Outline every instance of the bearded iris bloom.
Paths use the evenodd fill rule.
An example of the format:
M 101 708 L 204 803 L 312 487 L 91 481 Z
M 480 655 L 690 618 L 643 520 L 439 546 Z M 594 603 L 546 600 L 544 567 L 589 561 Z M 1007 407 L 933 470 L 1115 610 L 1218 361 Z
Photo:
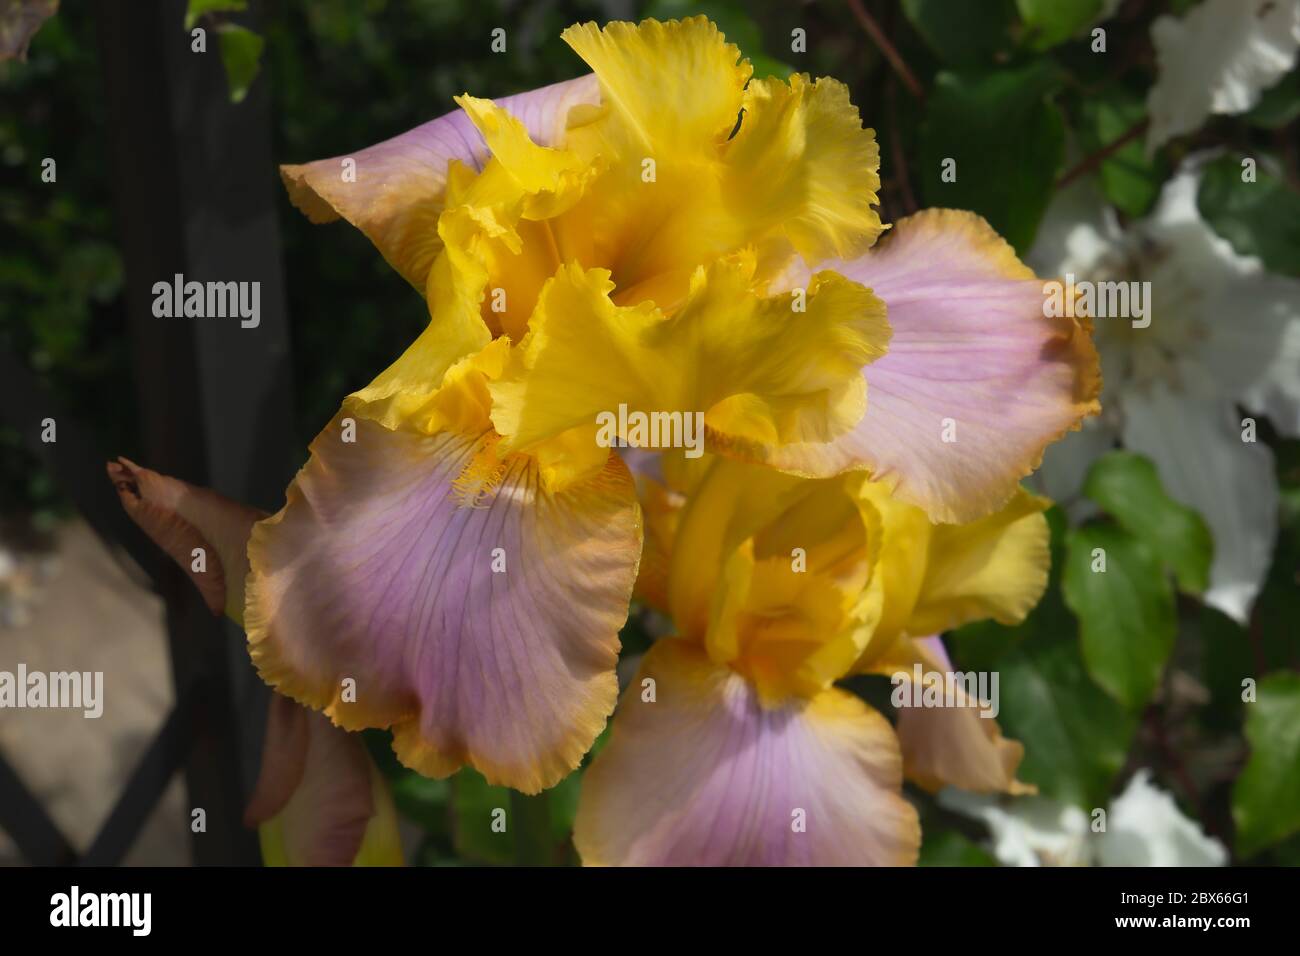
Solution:
M 914 863 L 921 842 L 917 814 L 900 792 L 904 775 L 931 791 L 950 785 L 981 793 L 1030 793 L 1014 775 L 1023 751 L 967 698 L 933 709 L 900 708 L 897 728 L 836 681 L 855 673 L 879 673 L 910 682 L 918 664 L 933 674 L 952 670 L 936 633 L 982 617 L 1017 623 L 1034 606 L 1046 585 L 1049 560 L 1044 500 L 1019 492 L 997 512 L 971 524 L 939 525 L 861 472 L 812 481 L 720 458 L 694 483 L 668 470 L 669 487 L 642 478 L 650 542 L 638 591 L 670 616 L 677 632 L 653 645 L 624 695 L 609 740 L 585 774 L 574 843 L 586 864 L 715 865 L 901 865 Z
M 636 580 L 654 574 L 634 482 L 622 458 L 597 439 L 600 418 L 625 406 L 634 412 L 703 415 L 706 452 L 760 482 L 865 482 L 933 521 L 971 523 L 1002 513 L 1049 443 L 1095 411 L 1099 382 L 1088 330 L 1072 319 L 1043 318 L 1039 283 L 984 221 L 967 212 L 929 211 L 896 224 L 877 248 L 878 149 L 841 84 L 831 79 L 752 80 L 750 66 L 705 18 L 573 26 L 562 35 L 594 74 L 495 102 L 463 95 L 460 110 L 358 153 L 282 169 L 292 200 L 316 222 L 342 217 L 360 229 L 427 301 L 429 326 L 390 367 L 350 397 L 317 438 L 279 513 L 253 526 L 244 616 L 252 658 L 268 683 L 344 728 L 391 727 L 398 759 L 425 775 L 445 776 L 468 764 L 492 781 L 531 793 L 558 783 L 585 755 L 616 704 L 618 639 Z M 769 694 L 810 693 L 845 672 L 856 637 L 784 675 L 780 657 L 742 679 Z M 691 601 L 691 634 L 701 635 L 702 593 Z M 665 466 L 691 469 L 680 453 L 664 451 Z M 841 586 L 867 584 L 870 561 Z

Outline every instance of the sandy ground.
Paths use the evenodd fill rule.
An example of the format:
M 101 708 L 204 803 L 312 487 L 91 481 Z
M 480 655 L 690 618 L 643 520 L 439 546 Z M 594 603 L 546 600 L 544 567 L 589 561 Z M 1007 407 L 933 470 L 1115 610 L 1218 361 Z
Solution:
M 21 661 L 29 671 L 103 671 L 104 704 L 101 718 L 87 720 L 79 710 L 0 709 L 0 751 L 76 849 L 86 850 L 173 703 L 161 600 L 127 574 L 83 521 L 73 520 L 58 529 L 51 567 L 19 615 L 0 615 L 0 670 L 14 672 Z M 179 776 L 173 780 L 124 862 L 133 865 L 187 865 L 190 861 L 184 788 Z M 0 864 L 13 865 L 25 863 L 6 833 L 0 832 Z

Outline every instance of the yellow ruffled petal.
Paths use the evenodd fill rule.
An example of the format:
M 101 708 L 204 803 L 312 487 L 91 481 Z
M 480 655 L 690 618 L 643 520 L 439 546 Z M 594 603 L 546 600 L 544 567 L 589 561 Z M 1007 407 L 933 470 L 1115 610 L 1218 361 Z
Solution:
M 649 299 L 668 312 L 687 294 L 694 269 L 747 247 L 756 253 L 757 275 L 764 283 L 779 275 L 797 250 L 812 257 L 856 255 L 871 245 L 883 227 L 872 208 L 878 188 L 878 150 L 872 130 L 864 130 L 843 85 L 830 80 L 754 81 L 744 88 L 751 69 L 710 23 L 700 18 L 680 22 L 575 26 L 564 35 L 594 69 L 602 85 L 602 105 L 572 112 L 566 145 L 590 160 L 598 156 L 608 168 L 574 209 L 555 224 L 555 234 L 571 256 L 584 265 L 609 268 L 618 290 L 616 301 L 629 306 Z
M 484 138 L 495 160 L 517 186 L 522 195 L 520 213 L 524 218 L 539 220 L 559 215 L 579 199 L 587 182 L 598 173 L 600 166 L 585 161 L 571 151 L 538 145 L 533 142 L 524 124 L 491 101 L 466 95 L 455 98 Z
M 668 581 L 668 605 L 676 627 L 683 636 L 702 642 L 707 634 L 718 574 L 738 547 L 815 488 L 815 483 L 758 466 L 748 466 L 718 458 L 709 472 L 692 493 L 678 523 Z
M 1050 567 L 1049 530 L 1043 513 L 1050 505 L 1050 501 L 1019 490 L 1005 507 L 984 519 L 965 525 L 934 525 L 925 578 L 908 623 L 908 632 L 917 635 L 937 633 L 988 617 L 1007 625 L 1019 623 L 1033 609 L 1046 588 Z
M 633 596 L 663 613 L 668 613 L 668 576 L 680 514 L 686 498 L 656 481 L 643 475 L 638 475 L 636 481 L 643 516 L 645 540 Z
M 443 425 L 428 406 L 450 368 L 503 334 L 516 341 L 522 337 L 542 286 L 560 264 L 559 251 L 547 218 L 562 212 L 579 199 L 588 181 L 599 172 L 599 165 L 587 163 L 566 150 L 535 145 L 522 122 L 490 101 L 462 95 L 458 100 L 493 152 L 480 174 L 453 160 L 448 170 L 444 210 L 436 225 L 442 248 L 428 273 L 429 326 L 397 361 L 347 401 L 348 411 L 394 428 L 405 425 L 431 434 Z M 584 474 L 601 466 L 587 461 Z
M 881 517 L 882 531 L 877 541 L 878 557 L 871 585 L 878 590 L 879 616 L 869 649 L 873 655 L 883 652 L 897 636 L 906 632 L 909 620 L 920 596 L 928 562 L 933 525 L 920 509 L 902 502 L 889 491 L 888 486 L 880 482 L 862 481 L 859 491 L 862 497 L 871 503 Z
M 710 631 L 707 646 L 714 660 L 722 660 L 724 652 L 734 655 L 726 661 L 750 680 L 763 700 L 775 703 L 792 696 L 813 697 L 847 673 L 863 649 L 868 632 L 854 625 L 853 609 L 870 570 L 860 551 L 849 572 L 839 580 L 823 574 L 795 571 L 789 557 L 774 558 L 758 563 L 750 576 L 746 603 L 740 615 L 739 639 L 727 648 L 717 646 L 715 629 Z
M 491 333 L 479 315 L 479 301 L 487 276 L 481 266 L 463 256 L 458 270 L 457 254 L 444 249 L 431 270 L 429 302 L 432 320 L 412 345 L 391 365 L 364 388 L 348 396 L 344 403 L 345 413 L 375 421 L 390 429 L 408 426 L 429 434 L 437 430 L 431 403 L 449 370 L 460 361 L 486 347 L 492 340 Z
M 774 703 L 794 695 L 812 697 L 846 674 L 861 653 L 874 623 L 863 595 L 871 574 L 875 552 L 869 543 L 879 536 L 879 519 L 871 505 L 856 496 L 850 479 L 808 481 L 720 458 L 694 493 L 678 522 L 668 587 L 669 609 L 681 634 L 703 644 L 711 659 L 746 676 L 763 700 Z
M 864 253 L 885 228 L 873 206 L 877 203 L 879 151 L 872 129 L 863 129 L 857 108 L 851 104 L 846 85 L 826 77 L 813 82 L 796 73 L 787 83 L 776 79 L 754 80 L 745 91 L 743 123 L 726 151 L 725 201 L 733 212 L 747 220 L 756 234 L 778 229 L 808 263 L 835 257 L 848 259 Z
M 883 353 L 889 335 L 882 304 L 865 289 L 828 272 L 815 278 L 808 292 L 806 312 L 792 315 L 789 296 L 762 298 L 751 292 L 752 259 L 741 257 L 698 272 L 688 301 L 670 317 L 648 303 L 622 308 L 609 300 L 613 285 L 607 271 L 565 266 L 544 288 L 526 336 L 500 381 L 491 384 L 494 423 L 509 450 L 524 451 L 573 427 L 599 422 L 601 414 L 616 416 L 621 405 L 630 413 L 692 416 L 703 413 L 710 444 L 723 449 L 797 441 L 825 440 L 852 427 L 861 416 L 865 399 L 860 367 Z M 643 448 L 634 431 L 622 436 Z
M 978 521 L 962 525 L 933 525 L 920 508 L 903 502 L 881 482 L 865 482 L 863 491 L 882 516 L 883 532 L 874 585 L 881 590 L 881 620 L 855 669 L 869 669 L 900 653 L 896 642 L 909 636 L 923 637 L 989 617 L 1007 625 L 1021 622 L 1038 601 L 1046 587 L 1050 563 L 1048 526 L 1042 513 L 1051 503 L 1019 489 L 1002 509 Z
M 600 29 L 594 22 L 571 26 L 560 35 L 592 69 L 600 82 L 603 109 L 624 137 L 647 150 L 646 156 L 660 155 L 681 158 L 704 153 L 726 139 L 737 122 L 745 85 L 752 73 L 752 66 L 706 17 L 700 16 L 678 21 L 645 20 L 640 23 L 613 22 Z M 581 119 L 574 117 L 570 125 L 570 138 Z

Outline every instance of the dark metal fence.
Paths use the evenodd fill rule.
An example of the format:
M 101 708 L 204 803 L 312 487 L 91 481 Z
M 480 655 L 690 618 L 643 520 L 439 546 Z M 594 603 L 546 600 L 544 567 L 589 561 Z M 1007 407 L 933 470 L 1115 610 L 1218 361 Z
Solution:
M 109 142 L 85 144 L 102 150 L 111 164 L 113 191 L 125 267 L 126 293 L 144 465 L 269 509 L 277 508 L 293 461 L 289 338 L 278 236 L 268 88 L 265 75 L 241 104 L 231 105 L 214 36 L 206 54 L 194 53 L 182 25 L 185 0 L 106 0 L 96 6 Z M 123 514 L 103 467 L 118 449 L 99 447 L 91 430 L 59 411 L 40 381 L 11 356 L 0 354 L 0 410 L 104 542 L 134 557 L 164 601 L 176 704 L 135 768 L 96 838 L 80 858 L 13 770 L 0 758 L 0 825 L 33 865 L 121 863 L 175 772 L 183 772 L 189 807 L 205 810 L 206 830 L 192 834 L 192 857 L 195 864 L 247 864 L 259 861 L 255 835 L 241 825 L 242 810 L 256 772 L 268 691 L 251 670 L 239 632 L 227 621 L 214 619 L 184 576 Z M 261 323 L 247 330 L 231 320 L 155 318 L 152 285 L 178 274 L 197 280 L 261 282 Z M 57 442 L 41 442 L 41 419 L 58 421 Z

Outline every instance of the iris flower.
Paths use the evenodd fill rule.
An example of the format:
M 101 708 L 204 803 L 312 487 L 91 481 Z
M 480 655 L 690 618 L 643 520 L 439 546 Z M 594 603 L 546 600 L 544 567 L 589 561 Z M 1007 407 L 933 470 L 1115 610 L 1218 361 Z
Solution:
M 367 150 L 282 170 L 293 201 L 317 222 L 342 217 L 361 229 L 428 303 L 428 328 L 321 430 L 279 513 L 268 518 L 123 462 L 115 476 L 129 510 L 183 563 L 200 538 L 222 558 L 199 582 L 213 607 L 243 620 L 253 661 L 268 684 L 344 729 L 390 728 L 400 761 L 438 778 L 469 764 L 492 782 L 535 793 L 563 779 L 590 748 L 616 705 L 618 639 L 635 585 L 671 612 L 679 635 L 654 646 L 642 668 L 659 687 L 655 703 L 626 702 L 585 786 L 575 840 L 586 862 L 912 862 L 920 839 L 915 812 L 899 792 L 904 771 L 930 789 L 949 783 L 984 792 L 1016 792 L 1020 749 L 970 706 L 901 713 L 897 729 L 834 682 L 851 673 L 950 668 L 934 633 L 978 617 L 1019 621 L 1045 585 L 1047 555 L 1040 503 L 1018 489 L 1048 445 L 1097 410 L 1098 362 L 1085 324 L 1043 315 L 1041 284 L 985 222 L 970 213 L 934 209 L 898 222 L 879 246 L 877 145 L 838 81 L 759 79 L 708 20 L 575 25 L 562 35 L 594 74 L 495 102 L 463 96 L 460 110 Z M 625 459 L 599 440 L 598 416 L 621 409 L 702 415 L 705 457 L 657 448 L 670 481 L 642 507 Z M 329 782 L 310 772 L 321 720 L 290 753 L 298 788 L 271 780 L 259 816 L 283 807 L 286 847 L 297 793 Z M 280 713 L 301 741 L 304 717 L 276 706 Z M 790 564 L 792 548 L 805 549 L 807 573 Z M 386 804 L 374 796 L 366 819 L 382 818 Z
M 395 807 L 387 786 L 359 737 L 336 728 L 324 717 L 277 694 L 271 694 L 259 775 L 245 814 L 245 824 L 258 828 L 264 862 L 270 865 L 402 865 Z M 108 464 L 108 474 L 128 515 L 188 573 L 211 610 L 242 623 L 246 541 L 254 523 L 266 516 L 205 489 L 200 489 L 123 460 Z M 195 571 L 194 548 L 204 550 L 203 571 Z
M 812 479 L 863 470 L 937 521 L 975 521 L 1005 506 L 1050 443 L 1096 409 L 1096 360 L 1085 327 L 1042 315 L 1040 284 L 982 219 L 965 212 L 931 211 L 896 224 L 878 253 L 868 252 L 884 229 L 876 212 L 878 149 L 841 84 L 831 79 L 751 79 L 751 67 L 705 18 L 573 26 L 562 35 L 594 74 L 494 102 L 463 95 L 460 110 L 357 153 L 282 169 L 292 200 L 315 221 L 346 218 L 426 299 L 431 321 L 415 342 L 368 386 L 351 395 L 311 446 L 311 458 L 289 488 L 285 508 L 252 530 L 245 620 L 251 654 L 264 680 L 346 728 L 391 727 L 399 760 L 426 775 L 444 776 L 470 764 L 493 782 L 535 793 L 567 775 L 591 746 L 617 701 L 614 665 L 642 550 L 642 521 L 632 478 L 620 457 L 598 441 L 597 415 L 617 411 L 702 413 L 709 453 Z M 356 680 L 356 701 L 343 699 L 345 679 Z
M 701 477 L 666 468 L 667 485 L 642 477 L 649 543 L 637 591 L 672 618 L 676 635 L 654 643 L 625 692 L 608 741 L 584 775 L 574 843 L 588 865 L 905 865 L 915 862 L 921 837 L 915 808 L 900 794 L 904 775 L 931 791 L 950 785 L 981 793 L 1031 793 L 1015 776 L 1023 751 L 962 692 L 944 708 L 900 708 L 897 727 L 835 681 L 858 672 L 914 677 L 914 664 L 933 674 L 952 671 L 937 632 L 985 617 L 1012 624 L 1023 619 L 1046 587 L 1049 559 L 1045 501 L 1020 491 L 994 514 L 967 524 L 937 524 L 860 471 L 829 479 L 804 479 L 720 458 Z

